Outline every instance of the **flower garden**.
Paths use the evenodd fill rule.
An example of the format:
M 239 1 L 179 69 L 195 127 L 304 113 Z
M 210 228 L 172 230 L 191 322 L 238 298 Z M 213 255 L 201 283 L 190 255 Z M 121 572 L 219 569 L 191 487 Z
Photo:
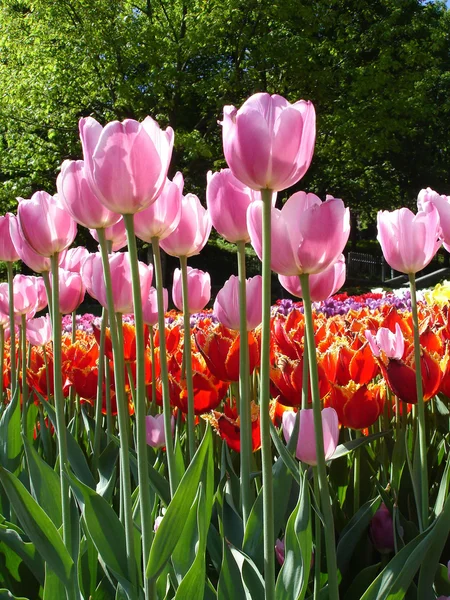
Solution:
M 194 194 L 184 194 L 181 173 L 168 180 L 174 133 L 170 127 L 163 132 L 154 120 L 111 122 L 104 127 L 90 117 L 79 121 L 84 160 L 64 161 L 56 183 L 57 195 L 37 192 L 29 199 L 19 199 L 17 213 L 0 217 L 0 259 L 7 264 L 8 282 L 0 283 L 0 349 L 2 357 L 0 432 L 0 598 L 114 600 L 343 599 L 348 600 L 441 599 L 449 597 L 450 467 L 449 459 L 450 335 L 448 281 L 424 293 L 416 291 L 415 274 L 428 265 L 440 247 L 450 243 L 450 199 L 427 188 L 419 193 L 416 214 L 405 208 L 378 214 L 378 239 L 390 268 L 408 275 L 410 288 L 395 292 L 375 291 L 355 297 L 339 292 L 345 281 L 344 249 L 350 233 L 349 212 L 341 199 L 298 191 L 281 203 L 276 194 L 299 183 L 313 159 L 316 115 L 310 102 L 289 103 L 279 96 L 255 94 L 239 110 L 225 106 L 222 125 L 224 154 L 230 168 L 207 176 L 206 209 Z M 236 272 L 211 300 L 211 275 L 188 265 L 188 258 L 202 252 L 212 229 L 236 247 Z M 97 254 L 73 246 L 78 224 L 89 229 L 100 245 Z M 164 289 L 161 251 L 179 258 L 171 290 Z M 262 275 L 246 279 L 246 246 L 250 242 L 261 262 Z M 271 301 L 271 271 L 297 300 Z M 76 313 L 87 292 L 102 307 L 101 317 Z M 152 265 L 138 261 L 136 237 L 153 248 Z M 20 260 L 39 276 L 13 275 L 13 263 Z M 168 311 L 169 292 L 176 309 Z

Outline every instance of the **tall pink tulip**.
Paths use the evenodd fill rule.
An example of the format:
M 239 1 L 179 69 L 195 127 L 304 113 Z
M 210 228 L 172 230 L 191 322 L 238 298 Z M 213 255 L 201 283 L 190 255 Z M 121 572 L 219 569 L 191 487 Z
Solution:
M 85 247 L 81 246 L 77 246 L 77 247 L 69 249 L 62 260 L 61 260 L 59 265 L 61 269 L 64 269 L 68 271 L 75 272 L 79 273 L 81 269 L 84 262 L 89 255 L 89 251 Z
M 0 217 L 0 260 L 6 262 L 13 262 L 18 261 L 20 257 L 11 238 L 10 229 L 10 220 L 15 217 L 10 212 L 5 215 Z
M 112 244 L 112 251 L 115 252 L 119 251 L 127 245 L 127 236 L 124 221 L 122 216 L 116 223 L 104 229 L 105 239 Z M 98 234 L 96 229 L 89 229 L 92 236 L 97 242 L 99 241 Z
M 43 277 L 29 276 L 34 282 L 35 287 L 37 292 L 37 299 L 36 312 L 43 310 L 48 304 L 48 300 L 46 291 L 45 284 Z
M 189 313 L 191 314 L 202 311 L 208 303 L 211 297 L 211 281 L 209 273 L 200 270 L 187 267 L 187 273 L 188 301 Z M 176 307 L 181 311 L 183 310 L 182 289 L 182 275 L 180 269 L 175 269 L 173 277 L 172 299 Z
M 291 187 L 304 176 L 312 160 L 315 142 L 315 111 L 312 103 L 301 100 L 292 105 L 281 96 L 258 93 L 246 100 L 239 110 L 232 106 L 224 106 L 223 129 L 223 147 L 226 160 L 235 177 L 254 190 L 268 189 L 279 191 Z
M 13 282 L 14 304 L 14 312 L 16 316 L 24 315 L 31 318 L 35 314 L 38 301 L 38 296 L 37 289 L 35 284 L 34 277 L 22 275 L 15 275 Z M 5 282 L 0 285 L 0 311 L 6 314 L 9 312 L 9 297 L 8 286 Z
M 311 302 L 317 302 L 322 301 L 328 298 L 334 294 L 341 288 L 345 281 L 346 275 L 346 269 L 345 256 L 341 254 L 337 261 L 320 273 L 310 275 L 309 280 Z M 298 297 L 303 297 L 300 281 L 298 275 L 289 276 L 279 275 L 278 277 L 281 284 L 291 295 Z
M 147 300 L 143 301 L 143 317 L 144 323 L 150 326 L 155 326 L 158 322 L 157 292 L 157 290 L 151 286 Z M 168 306 L 168 292 L 166 288 L 163 288 L 163 294 L 164 312 L 167 312 Z
M 221 236 L 231 243 L 236 243 L 240 241 L 249 242 L 250 238 L 247 228 L 246 214 L 248 206 L 256 199 L 260 200 L 260 194 L 245 185 L 235 177 L 230 169 L 224 169 L 216 173 L 208 172 L 207 179 L 206 197 L 208 210 L 211 217 L 212 225 Z
M 239 299 L 239 278 L 233 275 L 227 280 L 222 288 L 217 294 L 214 304 L 213 311 L 214 316 L 224 325 L 229 329 L 240 330 Z M 247 330 L 252 330 L 260 324 L 262 319 L 262 279 L 260 275 L 246 280 L 246 298 Z
M 85 296 L 86 289 L 83 283 L 80 273 L 74 271 L 70 271 L 60 268 L 59 271 L 59 310 L 61 314 L 69 314 L 76 310 L 83 301 Z
M 42 256 L 49 257 L 66 249 L 72 244 L 76 235 L 77 227 L 75 222 L 66 210 L 62 206 L 56 196 L 51 196 L 45 192 L 41 191 L 36 193 L 28 200 L 19 198 L 18 217 L 20 229 L 24 237 L 33 250 Z
M 151 117 L 146 117 L 142 123 L 130 119 L 122 122 L 114 121 L 109 123 L 103 128 L 95 119 L 88 117 L 80 120 L 79 127 L 84 156 L 84 167 L 92 189 L 101 202 L 111 211 L 121 214 L 133 214 L 142 210 L 151 204 L 158 196 L 164 186 L 172 153 L 174 134 L 169 126 L 164 132 Z
M 382 351 L 387 358 L 401 360 L 404 353 L 404 338 L 403 333 L 398 323 L 396 323 L 395 329 L 395 333 L 384 327 L 379 328 L 375 336 L 370 330 L 365 330 L 365 335 L 374 356 L 379 357 Z
M 76 222 L 85 227 L 95 229 L 109 227 L 118 221 L 120 217 L 117 213 L 109 210 L 103 205 L 92 191 L 87 179 L 84 167 L 84 161 L 79 160 L 75 161 L 65 160 L 62 164 L 56 183 L 60 200 L 67 211 Z
M 18 254 L 23 262 L 33 271 L 37 273 L 48 272 L 51 270 L 51 266 L 50 259 L 38 254 L 28 243 L 21 232 L 18 219 L 16 216 L 13 215 L 9 222 L 11 238 Z
M 350 220 L 349 209 L 344 206 L 342 200 L 328 196 L 324 203 L 314 193 L 298 192 L 291 196 L 281 209 L 271 208 L 271 242 L 272 246 L 271 261 L 271 269 L 279 274 L 289 276 L 303 274 L 315 274 L 324 271 L 338 259 L 342 252 L 348 239 L 350 230 Z M 255 201 L 248 207 L 247 222 L 252 245 L 258 257 L 262 259 L 262 219 L 263 201 Z
M 112 290 L 114 302 L 114 310 L 119 313 L 126 314 L 133 312 L 133 302 L 131 280 L 130 258 L 128 253 L 122 253 L 118 252 L 109 256 L 112 284 Z M 95 254 L 89 266 L 92 274 L 91 279 L 91 285 L 94 296 L 104 308 L 107 308 L 106 290 L 104 280 L 103 268 L 101 258 Z M 153 273 L 153 267 L 140 262 L 138 263 L 141 285 L 141 295 L 143 302 L 147 298 L 151 285 Z
M 387 262 L 394 270 L 407 274 L 412 274 L 418 272 L 428 265 L 442 244 L 440 223 L 438 211 L 432 203 L 427 202 L 415 216 L 408 208 L 402 208 L 391 212 L 385 211 L 379 211 L 377 216 L 378 232 L 378 239 Z
M 164 418 L 163 413 L 155 416 L 148 415 L 145 417 L 146 421 L 146 440 L 148 445 L 155 448 L 160 448 L 166 446 L 164 427 Z M 172 436 L 173 435 L 175 423 L 175 420 L 172 414 L 171 419 Z
M 300 412 L 300 418 L 298 439 L 296 451 L 296 455 L 299 460 L 313 466 L 317 465 L 317 458 L 314 428 L 313 409 L 302 409 Z M 339 435 L 339 424 L 337 412 L 332 408 L 325 408 L 321 411 L 323 434 L 325 460 L 329 460 L 333 455 L 337 446 Z M 296 413 L 293 411 L 284 411 L 282 419 L 282 426 L 284 438 L 288 442 L 292 434 L 295 425 Z
M 168 178 L 161 193 L 155 201 L 150 206 L 139 213 L 134 219 L 135 234 L 140 239 L 151 244 L 152 238 L 165 239 L 175 230 L 179 223 L 181 215 L 181 209 L 183 185 L 183 177 L 181 173 L 176 173 L 172 182 Z
M 93 274 L 95 270 L 95 277 L 101 277 L 103 274 L 103 269 L 101 255 L 98 251 L 97 253 L 91 253 L 85 260 L 81 268 L 80 273 L 85 288 L 89 295 L 96 300 L 99 300 L 95 294 L 93 286 Z M 97 290 L 100 286 L 100 282 L 96 283 Z
M 161 247 L 167 254 L 179 257 L 183 256 L 188 257 L 198 254 L 205 245 L 209 237 L 211 229 L 211 222 L 209 212 L 202 206 L 198 197 L 193 194 L 188 194 L 182 198 L 182 204 L 180 220 L 176 229 L 160 243 Z
M 52 332 L 50 316 L 48 314 L 42 317 L 31 319 L 27 322 L 26 333 L 26 337 L 31 345 L 40 346 L 46 345 L 47 343 L 51 341 L 52 336 Z

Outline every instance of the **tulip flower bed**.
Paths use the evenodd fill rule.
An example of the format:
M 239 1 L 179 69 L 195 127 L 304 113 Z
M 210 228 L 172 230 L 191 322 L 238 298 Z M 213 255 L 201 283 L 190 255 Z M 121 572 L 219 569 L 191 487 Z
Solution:
M 350 231 L 349 211 L 340 199 L 298 191 L 276 209 L 277 193 L 295 185 L 307 171 L 314 153 L 315 115 L 311 102 L 289 103 L 279 96 L 255 94 L 239 110 L 225 106 L 222 126 L 225 158 L 230 168 L 207 176 L 207 208 L 192 194 L 183 195 L 183 176 L 167 177 L 174 137 L 170 126 L 163 132 L 154 120 L 112 122 L 103 127 L 91 117 L 79 121 L 84 161 L 64 161 L 57 182 L 58 195 L 36 192 L 30 200 L 19 199 L 17 214 L 0 217 L 0 259 L 7 264 L 8 282 L 0 284 L 0 349 L 3 368 L 0 380 L 0 598 L 95 600 L 258 600 L 327 599 L 376 600 L 447 598 L 450 594 L 448 571 L 450 519 L 449 415 L 450 373 L 449 285 L 444 283 L 422 296 L 416 292 L 415 275 L 429 263 L 441 245 L 450 245 L 450 199 L 428 189 L 419 192 L 417 215 L 406 209 L 378 214 L 378 238 L 388 265 L 409 277 L 409 291 L 400 294 L 376 292 L 359 296 L 335 295 L 345 282 L 344 250 Z M 237 249 L 237 271 L 216 295 L 212 310 L 204 310 L 211 299 L 211 276 L 186 264 L 206 244 L 212 227 Z M 163 288 L 161 250 L 180 259 L 173 276 L 172 299 L 177 311 L 167 312 L 168 291 Z M 100 245 L 97 254 L 72 246 L 78 224 L 88 228 Z M 281 300 L 271 307 L 271 270 L 288 291 L 303 301 Z M 262 263 L 262 275 L 246 279 L 246 243 L 250 242 Z M 75 314 L 86 292 L 102 306 L 102 317 Z M 153 265 L 138 262 L 136 237 L 152 246 Z M 13 275 L 12 263 L 20 259 L 41 277 Z

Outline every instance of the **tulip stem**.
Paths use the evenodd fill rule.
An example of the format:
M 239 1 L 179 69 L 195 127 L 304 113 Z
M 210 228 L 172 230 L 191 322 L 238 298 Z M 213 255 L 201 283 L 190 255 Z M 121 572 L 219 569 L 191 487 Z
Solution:
M 416 291 L 415 273 L 410 273 L 409 278 L 411 297 L 411 307 L 413 326 L 415 367 L 417 398 L 418 426 L 420 464 L 420 491 L 421 505 L 420 510 L 422 526 L 421 531 L 426 529 L 428 525 L 428 480 L 426 434 L 425 409 L 423 395 L 423 390 L 421 368 L 421 362 L 420 341 Z
M 275 555 L 274 522 L 273 480 L 272 471 L 272 455 L 270 431 L 270 349 L 271 293 L 271 210 L 272 190 L 265 189 L 260 191 L 263 202 L 262 249 L 262 322 L 261 353 L 260 391 L 260 416 L 261 448 L 263 495 L 263 517 L 265 596 L 265 600 L 275 600 Z
M 128 404 L 125 393 L 123 348 L 120 346 L 117 327 L 114 317 L 115 313 L 111 274 L 108 253 L 104 229 L 97 230 L 101 253 L 106 294 L 107 308 L 110 318 L 109 322 L 111 339 L 113 350 L 113 357 L 116 399 L 120 442 L 120 465 L 121 499 L 123 503 L 124 515 L 124 524 L 129 575 L 132 585 L 136 586 L 137 576 L 134 543 L 132 509 L 130 467 L 128 432 L 127 434 L 129 416 L 128 411 Z
M 28 401 L 28 386 L 26 378 L 27 371 L 27 367 L 26 322 L 26 315 L 22 313 L 21 318 L 21 358 L 22 388 L 22 433 L 25 437 L 27 434 L 27 423 Z
M 4 371 L 5 367 L 4 363 L 5 357 L 5 335 L 4 326 L 0 325 L 0 357 L 1 363 L 0 361 L 1 366 L 0 377 L 0 405 L 3 406 L 3 400 L 4 388 L 3 384 L 4 378 Z
M 194 400 L 193 377 L 192 362 L 191 339 L 190 317 L 188 291 L 187 256 L 179 256 L 182 278 L 182 291 L 183 313 L 184 338 L 183 355 L 186 372 L 186 381 L 188 405 L 187 416 L 187 427 L 189 456 L 191 462 L 195 452 L 194 419 Z
M 8 287 L 9 309 L 10 342 L 10 364 L 11 380 L 10 384 L 11 390 L 11 397 L 14 397 L 14 391 L 15 393 L 17 383 L 16 374 L 15 331 L 14 299 L 13 278 L 13 270 L 11 262 L 6 262 L 7 271 Z
M 246 272 L 245 241 L 238 241 L 237 245 L 239 292 L 240 339 L 239 354 L 239 388 L 240 406 L 239 410 L 240 420 L 240 481 L 242 504 L 243 525 L 245 530 L 250 513 L 253 499 L 250 476 L 250 468 L 252 449 L 251 408 L 250 396 L 249 351 L 247 325 Z
M 56 415 L 61 489 L 63 530 L 63 539 L 67 549 L 71 552 L 70 502 L 69 491 L 69 482 L 65 474 L 66 465 L 68 461 L 66 428 L 65 417 L 65 401 L 62 388 L 62 359 L 61 336 L 61 315 L 59 311 L 59 254 L 55 253 L 51 257 L 52 281 L 52 325 L 53 359 L 54 397 Z
M 50 316 L 50 320 L 51 319 L 53 318 L 52 301 L 52 296 L 50 280 L 50 276 L 48 271 L 43 271 L 42 274 L 46 291 L 48 303 L 48 308 Z
M 160 351 L 159 355 L 160 365 L 160 374 L 162 386 L 162 393 L 166 450 L 167 461 L 171 498 L 175 494 L 178 484 L 176 477 L 176 468 L 173 441 L 171 423 L 171 417 L 170 396 L 168 372 L 168 361 L 166 347 L 165 322 L 164 300 L 163 293 L 163 282 L 159 241 L 159 237 L 153 237 L 151 241 L 154 258 L 155 279 L 157 295 L 159 341 Z
M 151 352 L 151 366 L 152 388 L 152 394 L 151 407 L 150 411 L 153 416 L 156 412 L 156 378 L 155 357 L 154 334 L 154 329 L 152 325 L 150 325 L 149 328 L 150 354 Z
M 139 269 L 133 214 L 125 214 L 123 217 L 126 229 L 131 271 L 136 339 L 136 387 L 135 398 L 136 414 L 137 452 L 140 510 L 144 572 L 145 573 L 152 540 L 152 521 L 149 509 L 151 501 L 148 468 L 148 457 L 146 437 L 146 424 L 145 419 L 146 411 L 145 354 L 146 350 L 144 334 L 144 327 Z M 145 577 L 145 595 L 148 596 L 148 579 Z
M 360 502 L 360 467 L 361 463 L 360 448 L 356 448 L 354 454 L 354 460 L 353 465 L 354 471 L 353 475 L 354 481 L 354 505 L 353 509 L 354 515 L 359 510 Z M 359 439 L 361 436 L 361 432 L 356 429 L 355 434 L 356 439 Z
M 93 450 L 93 468 L 94 472 L 97 471 L 100 452 L 102 411 L 104 384 L 104 367 L 105 363 L 104 359 L 105 347 L 105 341 L 107 317 L 107 312 L 105 308 L 102 309 L 102 318 L 100 331 L 99 350 L 97 369 L 97 379 L 98 377 L 95 411 L 95 428 Z M 105 389 L 105 394 L 109 393 L 109 389 Z
M 304 303 L 305 327 L 310 369 L 310 377 L 314 423 L 317 463 L 318 484 L 319 488 L 321 509 L 323 515 L 326 552 L 327 556 L 328 586 L 330 600 L 339 600 L 339 591 L 335 542 L 334 523 L 326 471 L 321 410 L 316 352 L 314 334 L 314 327 L 309 285 L 309 274 L 301 274 L 300 279 Z
M 304 332 L 303 357 L 302 382 L 302 409 L 307 409 L 309 400 L 309 364 L 307 347 L 306 340 L 306 328 Z
M 320 517 L 317 511 L 315 511 L 314 524 L 315 533 L 314 556 L 314 585 L 313 600 L 319 600 L 321 587 L 321 537 L 322 525 Z M 320 504 L 317 467 L 313 467 L 314 493 L 317 505 Z

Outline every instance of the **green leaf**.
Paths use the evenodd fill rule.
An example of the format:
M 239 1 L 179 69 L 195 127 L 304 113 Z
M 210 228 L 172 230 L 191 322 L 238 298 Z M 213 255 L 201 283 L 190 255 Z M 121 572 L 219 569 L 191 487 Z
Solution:
M 211 444 L 211 432 L 208 426 L 204 437 L 193 459 L 185 473 L 158 529 L 151 548 L 146 574 L 148 578 L 156 578 L 170 557 L 178 542 L 181 535 L 191 507 L 197 494 L 198 486 L 202 478 L 202 474 L 208 457 L 212 453 Z
M 240 572 L 247 600 L 252 600 L 258 598 L 264 598 L 265 594 L 264 581 L 257 567 L 250 557 L 230 544 L 230 550 Z
M 189 600 L 204 600 L 205 580 L 206 572 L 205 557 L 207 537 L 207 532 L 209 521 L 205 504 L 205 494 L 201 483 L 198 494 L 197 522 L 198 528 L 198 544 L 194 562 L 184 577 L 179 586 L 175 596 L 175 600 L 183 600 L 189 598 Z
M 438 570 L 440 558 L 447 541 L 450 531 L 450 495 L 446 501 L 443 510 L 438 518 L 436 523 L 430 535 L 432 542 L 427 554 L 424 556 L 420 571 L 418 585 L 418 597 L 422 600 L 434 600 L 434 595 L 433 586 L 435 575 Z
M 57 598 L 64 599 L 66 596 L 64 585 L 55 572 L 48 568 L 48 565 L 46 565 L 45 574 L 45 582 L 44 589 L 43 600 L 53 600 Z
M 217 592 L 218 600 L 234 600 L 246 597 L 246 595 L 242 581 L 240 571 L 232 554 L 228 543 L 224 537 L 223 540 L 223 558 L 221 566 Z
M 21 597 L 15 596 L 8 590 L 4 589 L 0 589 L 0 600 L 28 600 L 27 598 L 20 596 Z
M 360 600 L 362 596 L 367 589 L 374 580 L 380 568 L 380 563 L 367 567 L 359 572 L 354 579 L 351 585 L 345 593 L 345 600 Z
M 25 532 L 34 544 L 37 550 L 48 565 L 57 574 L 67 587 L 73 575 L 74 564 L 70 555 L 65 546 L 61 537 L 52 521 L 18 479 L 8 471 L 0 468 L 0 479 L 17 516 Z
M 361 598 L 361 600 L 403 600 L 409 586 L 431 545 L 432 539 L 429 531 L 426 531 L 410 542 L 395 555 L 388 564 L 372 583 Z
M 117 515 L 108 502 L 88 486 L 79 481 L 72 473 L 66 473 L 73 491 L 82 511 L 82 515 L 88 532 L 100 556 L 106 565 L 119 580 L 123 584 L 131 586 L 128 577 L 128 570 L 125 535 L 124 529 Z
M 445 596 L 450 596 L 450 582 L 448 574 L 448 566 L 444 566 L 443 564 L 439 564 L 435 575 L 434 582 L 435 589 L 437 594 Z
M 93 489 L 97 487 L 93 476 L 89 468 L 85 455 L 68 428 L 66 429 L 68 461 L 76 476 L 82 483 Z M 45 398 L 38 394 L 41 401 L 45 407 L 49 417 L 57 432 L 57 426 L 55 409 L 49 404 Z
M 366 436 L 351 440 L 342 444 L 338 445 L 333 455 L 329 460 L 336 460 L 336 459 L 346 455 L 358 448 L 364 446 L 368 444 L 372 441 L 376 439 L 380 438 L 392 433 L 392 430 L 387 430 L 385 431 L 379 432 Z
M 371 520 L 379 506 L 381 499 L 378 497 L 373 500 L 371 500 L 364 504 L 352 518 L 341 533 L 337 548 L 337 564 L 339 569 L 342 574 L 346 571 L 350 563 L 354 551 L 362 535 L 366 533 Z
M 285 559 L 276 583 L 275 600 L 303 600 L 307 590 L 311 563 L 312 549 L 311 506 L 310 504 L 309 489 L 306 473 L 302 474 L 302 482 L 298 502 L 287 523 L 285 535 Z
M 119 453 L 119 448 L 112 440 L 106 447 L 99 457 L 98 466 L 99 480 L 96 487 L 96 492 L 108 501 L 111 502 L 116 480 L 116 466 Z
M 0 464 L 5 468 L 12 473 L 16 473 L 19 467 L 23 448 L 21 434 L 21 411 L 19 401 L 19 387 L 17 386 L 16 391 L 11 401 L 6 408 L 3 413 L 0 420 Z
M 32 494 L 35 499 L 51 519 L 57 528 L 61 527 L 62 521 L 61 487 L 59 478 L 56 472 L 41 458 L 27 438 L 24 436 L 24 445 L 28 466 Z
M 443 475 L 440 484 L 434 508 L 434 514 L 436 517 L 442 512 L 445 500 L 448 496 L 448 493 L 450 481 L 450 460 L 447 460 Z
M 0 541 L 13 550 L 23 561 L 25 563 L 41 585 L 44 583 L 44 563 L 40 555 L 32 542 L 24 542 L 22 538 L 16 530 L 9 527 L 9 524 L 4 523 L 0 525 Z
M 275 427 L 270 420 L 270 431 L 273 442 L 278 453 L 293 477 L 300 485 L 300 480 L 298 468 L 298 462 L 287 449 L 281 440 Z M 294 439 L 294 432 L 293 432 L 290 439 Z

